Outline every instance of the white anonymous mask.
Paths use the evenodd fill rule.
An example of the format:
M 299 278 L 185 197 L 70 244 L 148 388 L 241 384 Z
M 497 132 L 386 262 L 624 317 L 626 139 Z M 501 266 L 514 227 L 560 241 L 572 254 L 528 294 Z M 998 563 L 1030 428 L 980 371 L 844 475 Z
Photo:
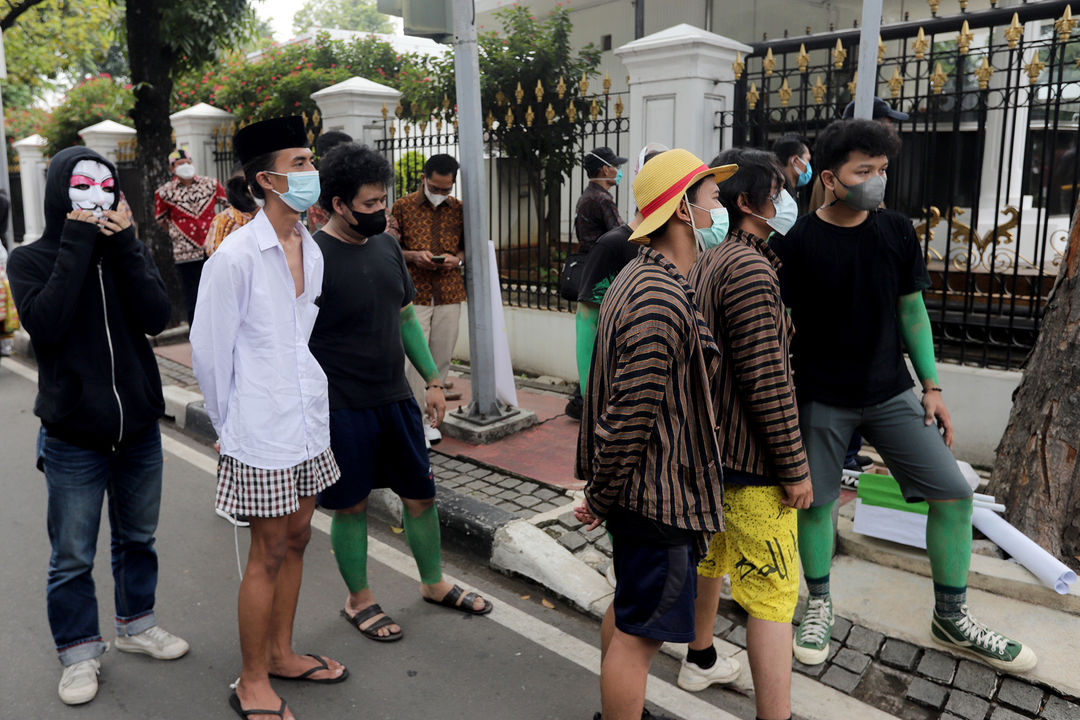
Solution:
M 99 161 L 85 159 L 77 162 L 72 171 L 69 186 L 69 196 L 74 210 L 86 210 L 92 212 L 96 218 L 102 217 L 105 211 L 113 207 L 115 195 L 115 179 L 109 168 Z

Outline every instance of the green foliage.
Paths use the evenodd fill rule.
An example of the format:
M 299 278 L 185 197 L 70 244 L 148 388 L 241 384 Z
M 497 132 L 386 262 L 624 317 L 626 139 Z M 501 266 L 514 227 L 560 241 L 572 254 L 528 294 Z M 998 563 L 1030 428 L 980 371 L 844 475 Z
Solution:
M 176 66 L 178 70 L 200 66 L 219 60 L 228 49 L 240 48 L 250 43 L 258 26 L 258 20 L 248 0 L 201 0 L 197 2 L 161 2 L 161 17 L 162 37 L 168 42 L 178 61 Z
M 413 150 L 405 153 L 395 162 L 395 195 L 399 198 L 418 189 L 420 185 L 423 166 L 427 159 L 422 152 Z
M 4 46 L 9 77 L 3 82 L 4 103 L 7 108 L 25 108 L 50 93 L 65 88 L 73 78 L 78 79 L 101 72 L 122 73 L 126 70 L 122 47 L 118 42 L 117 29 L 122 23 L 122 9 L 110 3 L 100 2 L 87 3 L 70 0 L 45 0 L 19 16 L 12 27 L 4 33 Z
M 131 122 L 130 115 L 134 102 L 130 84 L 120 82 L 108 75 L 99 75 L 83 81 L 69 91 L 61 105 L 54 110 L 50 118 L 45 122 L 41 132 L 48 140 L 46 154 L 52 155 L 66 147 L 82 143 L 77 131 L 106 119 L 126 124 Z
M 308 0 L 293 16 L 293 31 L 298 34 L 305 32 L 314 27 L 328 29 L 354 30 L 381 33 L 393 33 L 393 26 L 388 16 L 378 12 L 374 0 Z
M 234 113 L 239 121 L 249 121 L 302 112 L 313 115 L 317 107 L 310 94 L 353 76 L 361 76 L 383 84 L 400 88 L 404 84 L 422 84 L 422 78 L 429 75 L 427 59 L 410 54 L 400 54 L 389 43 L 371 35 L 361 36 L 348 40 L 332 40 L 327 33 L 319 33 L 311 42 L 269 47 L 253 60 L 239 53 L 232 53 L 199 73 L 186 73 L 174 84 L 173 105 L 177 110 L 203 101 Z

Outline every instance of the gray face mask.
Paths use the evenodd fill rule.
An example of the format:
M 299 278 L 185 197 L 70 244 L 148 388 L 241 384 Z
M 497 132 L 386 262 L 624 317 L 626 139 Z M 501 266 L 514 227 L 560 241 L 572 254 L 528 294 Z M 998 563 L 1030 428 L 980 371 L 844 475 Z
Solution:
M 837 178 L 836 182 L 844 187 L 847 191 L 847 195 L 841 201 L 853 209 L 860 211 L 869 211 L 878 208 L 883 201 L 887 185 L 886 176 L 882 175 L 876 175 L 863 182 L 849 186 L 845 184 Z

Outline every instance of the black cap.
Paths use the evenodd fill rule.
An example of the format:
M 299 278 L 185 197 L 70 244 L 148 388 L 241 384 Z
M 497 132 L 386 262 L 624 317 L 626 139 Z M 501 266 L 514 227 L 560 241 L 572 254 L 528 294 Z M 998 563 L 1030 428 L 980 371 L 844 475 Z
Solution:
M 258 156 L 288 148 L 305 148 L 309 145 L 303 119 L 299 116 L 289 116 L 265 120 L 250 124 L 237 131 L 233 141 L 234 152 L 241 163 L 246 164 Z
M 872 119 L 877 120 L 883 118 L 889 118 L 900 122 L 909 120 L 910 116 L 906 113 L 893 109 L 888 103 L 879 97 L 875 97 L 873 102 Z M 842 119 L 850 119 L 854 117 L 855 102 L 851 101 L 845 108 L 842 115 Z
M 599 171 L 600 167 L 605 165 L 618 166 L 627 163 L 627 158 L 618 156 L 611 148 L 605 146 L 603 147 L 598 147 L 585 154 L 582 161 L 582 166 L 590 176 Z

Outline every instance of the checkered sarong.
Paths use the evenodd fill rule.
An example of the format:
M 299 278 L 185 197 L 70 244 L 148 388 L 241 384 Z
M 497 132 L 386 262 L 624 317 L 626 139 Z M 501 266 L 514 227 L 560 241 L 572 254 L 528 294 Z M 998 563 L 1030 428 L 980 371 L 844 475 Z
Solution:
M 315 495 L 336 482 L 341 475 L 332 450 L 328 449 L 321 454 L 290 468 L 272 469 L 257 468 L 246 464 L 230 456 L 222 455 L 219 459 L 215 506 L 228 513 L 264 518 L 285 516 L 299 510 L 299 498 Z

